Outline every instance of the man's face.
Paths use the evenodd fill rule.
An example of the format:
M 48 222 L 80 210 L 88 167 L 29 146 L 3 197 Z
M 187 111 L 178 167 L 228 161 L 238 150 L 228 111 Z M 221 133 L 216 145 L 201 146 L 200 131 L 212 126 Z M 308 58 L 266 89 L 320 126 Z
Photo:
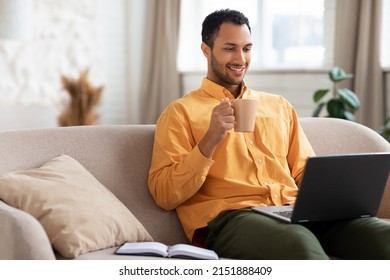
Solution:
M 214 41 L 214 45 L 212 49 L 206 46 L 202 45 L 202 48 L 208 60 L 208 78 L 226 88 L 234 94 L 238 87 L 242 82 L 250 64 L 251 58 L 251 52 L 252 44 L 250 32 L 246 25 L 237 25 L 230 23 L 223 23 Z

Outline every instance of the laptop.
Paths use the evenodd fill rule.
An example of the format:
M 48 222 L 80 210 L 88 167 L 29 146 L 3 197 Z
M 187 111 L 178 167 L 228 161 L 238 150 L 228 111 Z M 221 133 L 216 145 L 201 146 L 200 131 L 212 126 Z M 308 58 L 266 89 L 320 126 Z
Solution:
M 288 223 L 304 223 L 330 221 L 363 217 L 369 217 L 376 216 L 378 211 L 382 196 L 389 176 L 390 168 L 390 153 L 364 153 L 362 154 L 355 154 L 333 155 L 309 157 L 306 164 L 295 203 L 294 205 L 284 206 L 252 207 L 252 210 L 262 214 L 267 215 Z

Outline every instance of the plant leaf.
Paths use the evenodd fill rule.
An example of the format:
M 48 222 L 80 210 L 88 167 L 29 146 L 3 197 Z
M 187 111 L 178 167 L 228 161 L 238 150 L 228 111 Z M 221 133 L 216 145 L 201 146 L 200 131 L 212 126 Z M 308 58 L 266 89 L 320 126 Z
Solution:
M 351 121 L 356 122 L 356 118 L 354 114 L 349 111 L 345 111 L 344 114 L 345 119 Z
M 328 71 L 329 77 L 333 82 L 338 82 L 346 79 L 354 77 L 353 76 L 353 75 L 349 73 L 346 73 L 344 69 L 336 66 L 336 67 L 331 68 L 329 72 Z
M 360 107 L 360 101 L 358 97 L 354 92 L 349 89 L 345 88 L 340 88 L 342 89 L 338 89 L 337 92 L 339 95 L 340 99 L 352 109 L 354 110 L 358 110 Z
M 320 103 L 319 103 L 312 115 L 312 117 L 318 117 L 322 109 L 326 103 L 324 102 Z
M 339 118 L 344 119 L 345 115 L 344 116 L 345 110 L 345 108 L 343 103 L 338 99 L 332 99 L 328 102 L 327 106 L 327 110 L 329 114 L 329 117 Z
M 387 118 L 384 123 L 385 128 L 389 123 L 390 125 L 390 116 L 388 117 Z
M 329 91 L 329 89 L 321 89 L 319 90 L 318 90 L 314 93 L 313 98 L 314 102 L 316 103 L 320 101 Z

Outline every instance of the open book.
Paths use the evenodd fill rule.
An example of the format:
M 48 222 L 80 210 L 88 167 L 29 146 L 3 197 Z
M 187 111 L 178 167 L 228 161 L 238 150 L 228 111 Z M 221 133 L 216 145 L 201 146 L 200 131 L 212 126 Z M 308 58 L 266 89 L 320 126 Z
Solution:
M 202 248 L 186 244 L 177 244 L 172 246 L 168 246 L 162 243 L 158 242 L 138 242 L 134 243 L 126 243 L 117 249 L 115 253 L 123 255 L 152 255 L 170 258 L 181 258 L 200 259 L 215 260 L 219 259 L 218 255 L 212 250 Z

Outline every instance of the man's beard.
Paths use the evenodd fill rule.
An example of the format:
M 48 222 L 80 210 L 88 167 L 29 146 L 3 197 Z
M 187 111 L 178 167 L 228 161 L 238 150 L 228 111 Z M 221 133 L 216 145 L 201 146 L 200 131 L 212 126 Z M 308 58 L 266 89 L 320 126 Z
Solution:
M 215 58 L 215 57 L 211 51 L 211 68 L 215 76 L 217 76 L 219 80 L 225 84 L 226 85 L 241 85 L 243 78 L 239 78 L 235 79 L 228 76 L 228 75 L 221 72 L 219 66 L 220 66 Z

